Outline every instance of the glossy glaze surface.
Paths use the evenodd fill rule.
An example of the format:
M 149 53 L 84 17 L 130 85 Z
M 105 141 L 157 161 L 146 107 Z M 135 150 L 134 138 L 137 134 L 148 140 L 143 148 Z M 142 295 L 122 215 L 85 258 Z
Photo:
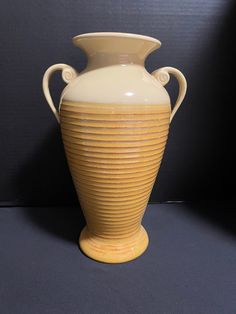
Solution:
M 147 234 L 141 226 L 142 219 L 162 158 L 168 134 L 170 114 L 170 105 L 133 105 L 81 103 L 62 102 L 60 116 L 62 137 L 69 166 L 79 199 L 82 208 L 86 219 L 87 225 L 80 238 L 80 246 L 86 254 L 104 262 L 123 262 L 137 257 L 146 249 L 148 242 Z
M 43 78 L 43 90 L 47 101 L 61 127 L 63 140 L 68 163 L 87 225 L 80 235 L 80 247 L 88 256 L 96 260 L 109 263 L 120 263 L 134 259 L 144 252 L 148 244 L 148 236 L 141 223 L 149 197 L 159 169 L 167 139 L 170 122 L 184 99 L 187 85 L 183 74 L 177 69 L 170 67 L 161 68 L 149 74 L 144 66 L 146 57 L 153 51 L 160 47 L 160 41 L 154 38 L 142 35 L 122 33 L 91 33 L 77 36 L 73 38 L 74 44 L 79 47 L 86 53 L 88 60 L 86 68 L 80 73 L 67 64 L 56 64 L 47 69 Z M 62 78 L 67 84 L 61 95 L 59 110 L 55 108 L 49 90 L 49 80 L 54 71 L 62 70 Z M 179 92 L 177 100 L 172 111 L 169 96 L 164 86 L 169 82 L 170 74 L 174 75 L 179 82 Z

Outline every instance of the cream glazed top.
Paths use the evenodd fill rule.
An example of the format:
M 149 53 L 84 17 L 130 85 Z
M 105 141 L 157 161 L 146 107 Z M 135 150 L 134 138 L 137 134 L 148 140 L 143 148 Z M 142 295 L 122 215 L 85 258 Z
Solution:
M 67 86 L 62 93 L 62 100 L 76 102 L 108 103 L 119 104 L 155 104 L 166 105 L 170 104 L 169 95 L 157 79 L 146 71 L 144 64 L 146 57 L 153 51 L 159 48 L 161 45 L 160 41 L 151 37 L 133 34 L 121 33 L 89 33 L 74 37 L 72 42 L 86 53 L 88 60 L 87 67 L 72 81 Z
M 49 80 L 52 74 L 58 70 L 62 70 L 62 78 L 67 84 L 61 95 L 60 106 L 63 101 L 72 102 L 79 102 L 111 104 L 120 104 L 165 105 L 170 106 L 170 99 L 168 93 L 164 87 L 168 82 L 170 78 L 169 74 L 173 74 L 179 82 L 179 94 L 171 115 L 170 120 L 171 120 L 181 104 L 185 96 L 187 84 L 183 74 L 178 70 L 172 67 L 164 67 L 154 71 L 150 75 L 145 68 L 145 60 L 149 54 L 161 46 L 160 41 L 152 37 L 142 35 L 125 33 L 105 32 L 98 33 L 89 33 L 75 36 L 72 42 L 86 53 L 88 60 L 86 68 L 80 74 L 73 68 L 66 64 L 56 64 L 48 68 L 43 77 L 43 88 L 44 94 L 54 114 L 59 122 L 59 113 L 55 107 L 52 100 L 49 89 Z

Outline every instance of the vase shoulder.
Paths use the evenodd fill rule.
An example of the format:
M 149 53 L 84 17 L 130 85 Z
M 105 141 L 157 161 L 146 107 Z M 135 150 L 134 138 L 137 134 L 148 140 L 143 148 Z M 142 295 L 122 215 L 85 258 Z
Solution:
M 143 66 L 137 65 L 114 65 L 83 72 L 75 79 L 71 83 L 67 85 L 62 94 L 61 101 L 98 103 L 119 104 L 151 104 L 170 105 L 170 99 L 168 94 L 164 87 L 151 75 L 146 70 Z

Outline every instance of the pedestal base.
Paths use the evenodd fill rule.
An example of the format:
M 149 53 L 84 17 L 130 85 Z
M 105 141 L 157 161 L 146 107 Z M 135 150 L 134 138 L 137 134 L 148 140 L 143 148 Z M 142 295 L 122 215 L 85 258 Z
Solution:
M 139 256 L 145 251 L 147 247 L 149 242 L 147 233 L 145 229 L 141 226 L 140 230 L 135 234 L 130 237 L 123 239 L 107 239 L 99 237 L 89 232 L 86 226 L 80 234 L 79 243 L 81 250 L 89 257 L 93 259 L 101 262 L 110 263 L 121 263 L 133 260 Z

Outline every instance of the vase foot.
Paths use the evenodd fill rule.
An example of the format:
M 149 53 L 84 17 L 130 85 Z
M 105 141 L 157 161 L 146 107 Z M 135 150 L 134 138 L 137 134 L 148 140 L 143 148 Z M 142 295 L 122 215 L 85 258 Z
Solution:
M 93 234 L 85 227 L 80 234 L 79 243 L 81 250 L 89 257 L 100 262 L 109 263 L 121 263 L 130 261 L 138 257 L 145 251 L 147 247 L 149 242 L 147 232 L 142 225 L 138 232 L 131 236 L 127 238 L 121 239 L 106 239 Z

